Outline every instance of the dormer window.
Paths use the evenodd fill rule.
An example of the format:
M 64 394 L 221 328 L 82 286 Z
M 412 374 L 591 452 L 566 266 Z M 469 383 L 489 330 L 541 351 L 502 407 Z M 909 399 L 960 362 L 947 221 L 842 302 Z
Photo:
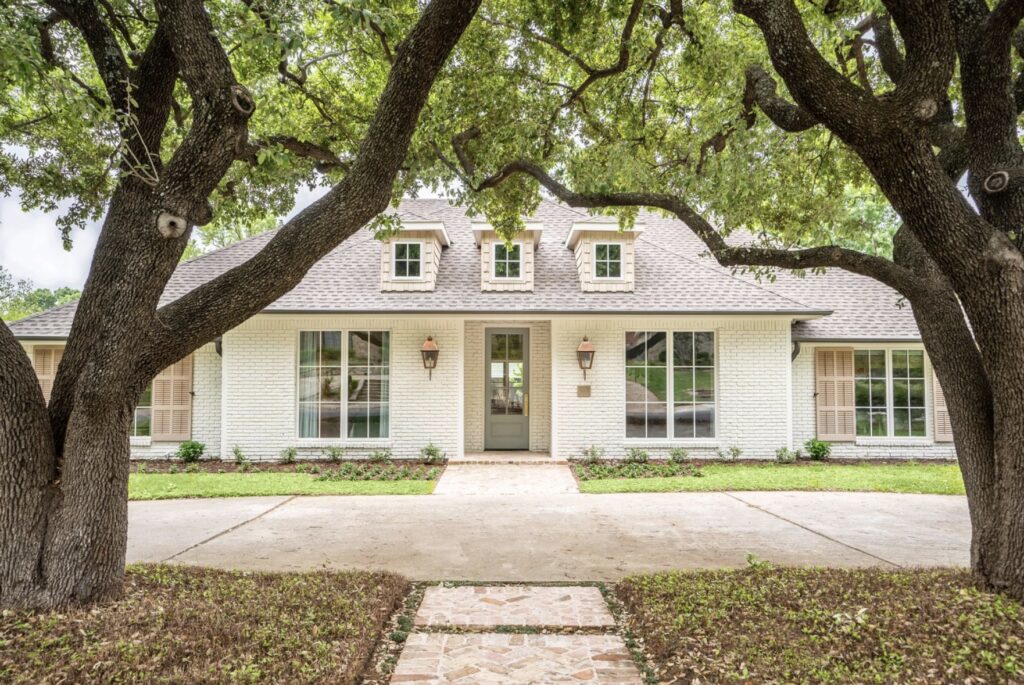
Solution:
M 600 279 L 621 279 L 623 271 L 622 266 L 622 245 L 618 243 L 597 243 L 595 246 L 595 257 L 594 270 L 595 278 Z
M 499 279 L 507 278 L 510 279 L 517 279 L 521 277 L 522 270 L 521 257 L 521 244 L 514 244 L 509 246 L 504 243 L 500 242 L 494 244 L 493 277 Z
M 402 279 L 419 279 L 422 275 L 422 244 L 418 242 L 397 242 L 394 246 L 394 256 L 393 273 L 395 278 Z

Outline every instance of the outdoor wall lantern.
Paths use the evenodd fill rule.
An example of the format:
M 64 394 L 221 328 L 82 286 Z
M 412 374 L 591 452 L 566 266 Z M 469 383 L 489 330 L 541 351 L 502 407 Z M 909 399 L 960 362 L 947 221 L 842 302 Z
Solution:
M 428 336 L 421 348 L 421 354 L 424 368 L 429 371 L 429 378 L 432 379 L 432 371 L 436 368 L 439 352 L 438 347 L 432 336 Z
M 576 351 L 579 367 L 583 372 L 585 380 L 587 371 L 592 368 L 595 353 L 595 349 L 593 345 L 585 335 Z

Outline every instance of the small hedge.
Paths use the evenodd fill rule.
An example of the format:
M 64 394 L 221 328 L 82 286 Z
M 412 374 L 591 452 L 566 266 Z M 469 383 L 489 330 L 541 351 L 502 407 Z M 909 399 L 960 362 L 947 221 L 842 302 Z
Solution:
M 611 479 L 631 479 L 656 477 L 701 476 L 700 468 L 694 464 L 686 462 L 671 462 L 665 463 L 643 462 L 621 462 L 616 463 L 575 464 L 573 468 L 580 481 Z
M 348 462 L 340 464 L 337 468 L 325 470 L 318 476 L 317 480 L 328 481 L 377 480 L 386 481 L 409 480 L 434 480 L 440 475 L 440 468 L 415 464 L 407 465 L 388 462 L 375 463 L 357 462 Z

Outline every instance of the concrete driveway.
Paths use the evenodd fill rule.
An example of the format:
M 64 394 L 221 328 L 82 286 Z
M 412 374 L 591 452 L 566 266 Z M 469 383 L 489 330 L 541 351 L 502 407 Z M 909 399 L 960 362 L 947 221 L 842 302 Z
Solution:
M 632 573 L 667 569 L 744 566 L 747 553 L 783 565 L 874 566 L 966 566 L 969 562 L 970 529 L 965 497 L 860 493 L 741 493 L 473 496 L 277 497 L 130 502 L 128 561 L 183 563 L 234 569 L 284 570 L 385 568 L 418 580 L 530 581 L 613 580 Z

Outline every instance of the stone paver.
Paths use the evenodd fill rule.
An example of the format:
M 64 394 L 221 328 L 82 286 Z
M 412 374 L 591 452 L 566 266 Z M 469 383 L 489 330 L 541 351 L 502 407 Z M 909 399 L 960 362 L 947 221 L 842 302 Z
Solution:
M 554 465 L 462 464 L 449 464 L 435 487 L 434 495 L 451 496 L 481 496 L 558 495 L 578 493 L 578 486 L 568 465 Z
M 489 627 L 506 625 L 525 626 L 566 626 L 575 628 L 613 626 L 614 620 L 599 589 L 595 587 L 516 586 L 472 586 L 450 587 L 432 586 L 427 589 L 414 621 L 416 626 L 430 626 Z
M 409 636 L 391 681 L 397 683 L 437 684 L 450 683 L 468 684 L 503 683 L 577 683 L 641 685 L 643 681 L 621 638 L 615 635 L 489 634 L 413 633 Z

